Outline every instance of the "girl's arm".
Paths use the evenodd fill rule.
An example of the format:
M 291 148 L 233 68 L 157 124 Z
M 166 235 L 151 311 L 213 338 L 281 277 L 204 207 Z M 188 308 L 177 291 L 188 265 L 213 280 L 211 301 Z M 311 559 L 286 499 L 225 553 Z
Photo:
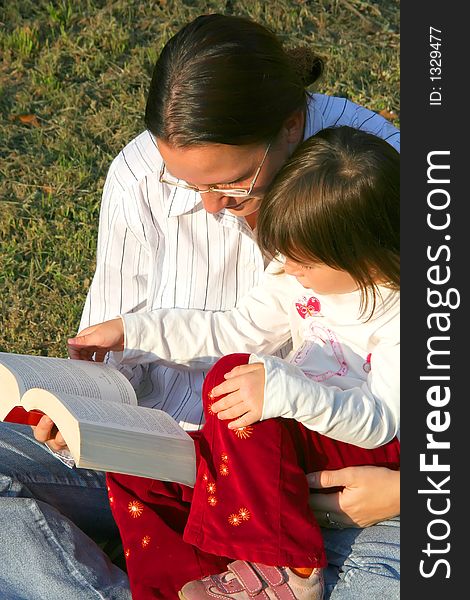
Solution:
M 101 361 L 108 350 L 123 350 L 122 364 L 131 364 L 156 362 L 201 368 L 212 365 L 216 358 L 238 351 L 274 353 L 291 338 L 288 308 L 298 285 L 294 279 L 284 274 L 278 274 L 279 262 L 267 268 L 262 284 L 252 289 L 250 293 L 241 300 L 236 308 L 223 312 L 215 312 L 192 309 L 160 309 L 143 313 L 123 314 L 120 318 L 82 330 L 79 336 L 69 341 L 69 348 L 72 358 L 89 358 L 96 351 Z
M 276 357 L 251 355 L 250 363 L 263 362 L 266 371 L 262 420 L 279 416 L 295 419 L 311 429 L 332 438 L 366 448 L 374 448 L 382 445 L 399 435 L 400 395 L 400 348 L 399 343 L 393 344 L 380 344 L 375 348 L 372 357 L 371 370 L 366 381 L 360 386 L 345 390 L 313 381 L 299 368 Z

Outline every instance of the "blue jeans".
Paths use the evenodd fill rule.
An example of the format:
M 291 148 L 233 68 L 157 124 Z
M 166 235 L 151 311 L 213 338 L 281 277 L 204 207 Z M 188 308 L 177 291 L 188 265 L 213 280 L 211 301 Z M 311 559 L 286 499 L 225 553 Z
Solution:
M 350 528 L 342 530 L 322 529 L 323 537 L 329 565 L 325 572 L 325 579 L 326 589 L 325 600 L 363 600 L 367 599 L 396 600 L 400 598 L 400 521 L 398 517 L 364 529 Z
M 29 427 L 0 423 L 0 598 L 11 600 L 49 600 L 54 597 L 63 600 L 131 600 L 128 581 L 125 573 L 109 561 L 98 543 L 118 534 L 109 507 L 104 475 L 97 472 L 66 467 L 33 438 Z M 323 530 L 330 565 L 325 574 L 328 600 L 364 600 L 372 598 L 383 600 L 399 599 L 399 520 L 393 520 L 365 529 Z
M 110 561 L 98 543 L 119 535 L 108 505 L 104 474 L 82 469 L 69 469 L 33 438 L 30 427 L 0 423 L 0 598 L 11 600 L 49 600 L 54 597 L 63 600 L 131 600 L 127 575 Z

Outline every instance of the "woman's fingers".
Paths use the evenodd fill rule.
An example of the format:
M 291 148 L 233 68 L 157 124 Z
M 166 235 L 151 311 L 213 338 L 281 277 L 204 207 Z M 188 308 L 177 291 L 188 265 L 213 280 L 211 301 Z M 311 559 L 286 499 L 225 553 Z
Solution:
M 32 428 L 35 439 L 40 442 L 44 443 L 51 438 L 51 434 L 54 424 L 52 420 L 47 416 L 45 414 L 40 420 L 36 426 Z
M 346 487 L 351 484 L 351 472 L 347 467 L 342 469 L 334 470 L 326 470 L 314 472 L 307 474 L 307 480 L 310 488 L 321 489 L 330 488 L 339 486 Z
M 61 433 L 57 429 L 53 421 L 46 415 L 44 415 L 35 427 L 32 428 L 35 439 L 41 443 L 45 443 L 54 451 L 62 450 L 67 448 L 67 445 Z
M 46 443 L 51 450 L 55 451 L 59 451 L 67 449 L 67 444 L 64 439 L 62 435 L 58 430 L 54 438 L 52 439 L 46 442 Z

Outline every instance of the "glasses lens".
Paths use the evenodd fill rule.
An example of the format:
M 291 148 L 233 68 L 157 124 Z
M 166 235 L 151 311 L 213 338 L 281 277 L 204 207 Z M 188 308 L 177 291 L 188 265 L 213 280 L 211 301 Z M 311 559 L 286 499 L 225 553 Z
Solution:
M 228 197 L 245 197 L 249 195 L 249 194 L 248 190 L 235 188 L 232 189 L 228 188 L 221 189 L 217 188 L 213 188 L 212 191 L 216 193 L 220 193 Z
M 167 184 L 182 188 L 194 190 L 202 194 L 210 192 L 222 194 L 229 197 L 245 197 L 250 194 L 250 190 L 247 189 L 226 187 L 226 188 L 211 187 L 201 190 L 192 185 L 189 184 L 183 180 L 175 177 L 169 173 L 164 166 L 160 176 L 160 181 Z

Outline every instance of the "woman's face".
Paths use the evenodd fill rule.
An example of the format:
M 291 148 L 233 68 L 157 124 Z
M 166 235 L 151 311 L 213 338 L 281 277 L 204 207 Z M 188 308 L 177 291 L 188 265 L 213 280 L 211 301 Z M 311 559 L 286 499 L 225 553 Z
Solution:
M 181 179 L 203 191 L 209 187 L 227 188 L 227 193 L 211 192 L 200 194 L 206 212 L 215 213 L 225 209 L 238 216 L 249 216 L 258 210 L 263 196 L 269 184 L 288 157 L 291 149 L 289 143 L 284 140 L 276 140 L 270 147 L 257 177 L 250 197 L 230 197 L 230 188 L 240 188 L 249 189 L 266 152 L 267 145 L 262 144 L 238 146 L 222 144 L 210 144 L 179 148 L 170 145 L 158 138 L 158 146 L 168 172 L 174 177 Z

